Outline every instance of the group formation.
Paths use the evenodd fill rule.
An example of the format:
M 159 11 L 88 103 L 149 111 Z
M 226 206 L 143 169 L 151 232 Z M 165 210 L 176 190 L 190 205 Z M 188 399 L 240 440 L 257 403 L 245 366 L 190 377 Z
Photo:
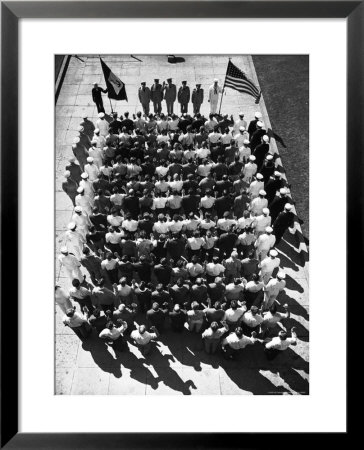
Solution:
M 145 110 L 135 115 L 99 112 L 96 124 L 87 117 L 83 118 L 72 146 L 74 156 L 65 169 L 62 188 L 74 206 L 73 216 L 65 232 L 58 258 L 72 284 L 70 291 L 56 285 L 56 303 L 64 315 L 63 322 L 83 340 L 95 333 L 116 351 L 128 351 L 127 340 L 138 346 L 144 356 L 153 350 L 154 344 L 166 330 L 178 333 L 197 333 L 208 353 L 222 352 L 224 358 L 233 358 L 248 345 L 258 343 L 264 345 L 267 357 L 271 359 L 297 342 L 295 329 L 285 329 L 290 309 L 277 300 L 279 293 L 285 289 L 286 276 L 276 249 L 284 234 L 295 231 L 295 218 L 289 187 L 279 170 L 261 114 L 257 112 L 248 125 L 242 112 L 238 118 L 212 113 L 206 119 L 197 110 L 193 116 L 184 111 L 179 117 L 171 112 L 150 114 Z

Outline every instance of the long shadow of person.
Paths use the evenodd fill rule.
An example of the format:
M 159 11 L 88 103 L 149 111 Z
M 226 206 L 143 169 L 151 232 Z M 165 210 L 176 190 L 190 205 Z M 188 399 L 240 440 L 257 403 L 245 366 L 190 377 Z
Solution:
M 121 370 L 120 366 L 117 361 L 117 359 L 113 357 L 111 353 L 109 352 L 107 343 L 96 336 L 96 334 L 94 334 L 82 343 L 83 350 L 90 352 L 93 359 L 96 364 L 105 372 L 111 373 L 117 378 L 121 378 Z
M 192 380 L 183 381 L 177 372 L 170 366 L 169 361 L 173 361 L 175 360 L 173 356 L 169 354 L 165 355 L 161 354 L 158 347 L 156 346 L 149 355 L 145 357 L 147 364 L 152 365 L 154 369 L 158 376 L 157 381 L 163 381 L 164 384 L 174 390 L 180 392 L 184 395 L 191 395 L 190 388 L 197 389 Z M 155 389 L 159 386 L 157 385 L 154 389 Z
M 309 315 L 306 309 L 299 303 L 293 298 L 288 295 L 285 291 L 281 291 L 278 297 L 277 298 L 278 302 L 282 305 L 287 304 L 292 311 L 294 308 L 294 313 L 298 315 L 303 317 L 304 319 L 308 321 L 309 319 Z
M 286 280 L 285 278 L 286 284 L 286 289 L 299 292 L 299 293 L 303 293 L 304 291 L 304 289 L 301 284 L 300 284 L 293 278 L 290 275 L 286 274 Z

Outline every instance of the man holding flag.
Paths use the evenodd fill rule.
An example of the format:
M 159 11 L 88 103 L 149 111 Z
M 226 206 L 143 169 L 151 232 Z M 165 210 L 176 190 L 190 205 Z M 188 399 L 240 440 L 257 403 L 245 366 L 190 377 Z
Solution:
M 97 83 L 94 83 L 93 86 L 94 86 L 92 90 L 92 98 L 97 107 L 98 113 L 102 112 L 103 113 L 105 112 L 103 104 L 102 95 L 101 93 L 107 93 L 107 89 L 102 89 L 104 88 L 99 87 Z
M 105 80 L 107 88 L 105 92 L 107 92 L 109 99 L 122 100 L 128 101 L 124 83 L 118 78 L 104 62 L 100 57 L 100 60 Z M 111 110 L 112 110 L 111 101 L 110 101 Z

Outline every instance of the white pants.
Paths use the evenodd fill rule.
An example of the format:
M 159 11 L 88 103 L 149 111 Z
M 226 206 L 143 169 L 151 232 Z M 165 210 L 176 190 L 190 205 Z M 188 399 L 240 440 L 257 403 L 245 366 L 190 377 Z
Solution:
M 263 250 L 257 249 L 256 252 L 257 258 L 260 262 L 261 261 L 266 258 L 267 255 L 269 250 Z
M 268 282 L 273 272 L 272 271 L 270 272 L 264 272 L 260 271 L 260 280 L 266 285 Z
M 210 104 L 210 108 L 211 108 L 210 112 L 214 114 L 215 113 L 217 112 L 218 101 L 214 102 L 211 101 Z
M 79 267 L 70 268 L 65 266 L 64 265 L 66 273 L 71 280 L 71 281 L 74 279 L 78 279 L 81 283 L 83 280 L 83 276 L 81 271 Z
M 81 260 L 82 255 L 83 257 L 82 249 L 81 247 L 72 243 L 68 243 L 67 247 L 70 253 L 73 253 L 78 260 Z
M 262 306 L 263 310 L 269 310 L 269 309 L 273 304 L 275 301 L 277 297 L 277 295 L 271 294 L 267 292 L 264 293 L 264 298 Z

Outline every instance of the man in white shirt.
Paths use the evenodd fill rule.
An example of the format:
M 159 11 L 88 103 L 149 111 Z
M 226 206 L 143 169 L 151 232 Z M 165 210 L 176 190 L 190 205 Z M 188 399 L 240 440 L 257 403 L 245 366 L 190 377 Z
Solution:
M 105 119 L 105 113 L 101 112 L 98 115 L 99 118 L 96 123 L 97 128 L 102 136 L 106 137 L 108 135 L 109 131 L 109 125 L 107 121 Z
M 245 141 L 249 140 L 249 135 L 246 130 L 246 128 L 242 126 L 243 127 L 240 127 L 238 132 L 234 137 L 236 144 L 239 149 L 243 147 Z
M 234 122 L 233 130 L 233 134 L 234 136 L 238 134 L 241 127 L 247 128 L 247 123 L 244 119 L 244 114 L 245 113 L 241 112 L 239 114 L 239 119 Z
M 134 233 L 137 231 L 138 225 L 138 221 L 133 219 L 132 220 L 132 215 L 129 213 L 127 213 L 125 217 L 125 219 L 122 223 L 122 228 L 130 233 Z
M 222 89 L 218 84 L 218 79 L 214 79 L 214 83 L 210 86 L 209 90 L 208 101 L 210 104 L 210 112 L 214 115 L 217 111 L 219 96 L 220 93 L 222 93 Z
M 257 197 L 258 197 L 260 191 L 264 189 L 264 186 L 263 175 L 259 173 L 258 172 L 255 176 L 255 180 L 253 177 L 253 180 L 250 185 L 248 191 L 250 195 L 251 200 L 252 200 Z
M 297 339 L 296 328 L 292 326 L 291 331 L 291 338 L 287 337 L 287 332 L 283 331 L 283 330 L 279 332 L 277 337 L 274 338 L 269 342 L 265 345 L 265 350 L 268 360 L 274 359 L 279 353 L 288 349 L 291 345 L 293 346 L 297 345 Z
M 103 153 L 102 149 L 97 146 L 98 141 L 96 140 L 92 140 L 90 149 L 88 150 L 89 152 L 89 157 L 90 157 L 94 158 L 93 159 L 94 164 L 99 170 L 103 164 Z
M 168 232 L 169 225 L 167 221 L 165 219 L 163 214 L 159 214 L 158 217 L 158 221 L 154 223 L 153 228 L 153 232 L 158 236 L 162 234 L 167 234 Z
M 83 187 L 78 187 L 77 192 L 79 193 L 78 194 L 75 198 L 75 205 L 81 207 L 84 212 L 89 216 L 92 214 L 93 202 L 89 197 L 85 195 L 85 191 Z
M 230 308 L 228 308 L 225 312 L 225 314 L 224 319 L 229 327 L 230 330 L 234 330 L 240 323 L 240 321 L 243 315 L 246 311 L 247 309 L 244 303 L 241 307 L 240 304 L 237 300 L 232 300 L 230 304 Z
M 157 339 L 159 335 L 158 330 L 153 326 L 151 327 L 152 333 L 147 331 L 145 325 L 140 325 L 137 330 L 132 331 L 130 336 L 135 342 L 137 346 L 143 355 L 144 356 L 148 355 L 152 351 L 152 346 L 151 341 Z
M 253 223 L 252 228 L 253 226 L 256 237 L 258 237 L 265 232 L 266 228 L 271 226 L 271 218 L 269 214 L 270 212 L 268 208 L 265 208 L 262 210 L 262 214 L 255 217 Z
M 264 320 L 262 315 L 260 314 L 257 306 L 253 305 L 250 309 L 249 311 L 246 311 L 242 318 L 241 324 L 242 324 L 243 331 L 246 336 L 251 336 L 254 331 L 258 334 L 260 331 L 260 326 Z
M 89 175 L 88 176 L 90 182 L 94 182 L 98 177 L 100 172 L 99 169 L 95 163 L 94 165 L 94 158 L 90 156 L 88 157 L 87 158 L 87 163 L 84 168 L 85 172 Z
M 196 278 L 200 276 L 203 272 L 204 271 L 202 265 L 198 263 L 198 258 L 197 256 L 193 256 L 191 259 L 191 262 L 187 263 L 186 268 L 191 279 L 191 280 L 195 281 Z
M 105 329 L 100 332 L 99 337 L 104 340 L 108 341 L 108 344 L 112 346 L 114 350 L 121 351 L 123 350 L 124 346 L 123 334 L 128 326 L 126 322 L 119 319 L 121 324 L 118 328 L 115 326 L 112 321 L 107 322 Z
M 97 127 L 94 131 L 93 141 L 96 141 L 96 147 L 102 150 L 103 150 L 106 145 L 106 140 L 104 136 L 100 134 L 100 131 Z
M 238 327 L 235 331 L 227 336 L 222 342 L 222 348 L 224 352 L 224 358 L 229 359 L 235 359 L 240 350 L 245 348 L 248 345 L 254 344 L 258 341 L 263 342 L 256 338 L 256 334 L 257 333 L 253 332 L 251 337 L 244 336 L 242 328 Z
M 64 314 L 63 321 L 64 325 L 70 327 L 81 340 L 83 340 L 89 336 L 92 330 L 91 326 L 89 324 L 87 319 L 83 313 L 76 312 L 74 307 L 67 310 L 65 316 Z
M 259 261 L 261 261 L 265 259 L 270 249 L 274 247 L 276 240 L 275 236 L 271 233 L 273 233 L 273 229 L 269 226 L 268 225 L 265 229 L 265 233 L 259 235 L 254 245 L 256 250 L 256 256 Z
M 266 198 L 266 192 L 262 189 L 258 192 L 258 197 L 255 198 L 251 201 L 249 209 L 254 217 L 262 214 L 264 208 L 267 208 L 268 204 L 268 202 Z
M 250 155 L 252 156 L 249 156 L 249 160 L 245 165 L 243 171 L 244 178 L 243 179 L 245 182 L 250 183 L 252 178 L 257 172 L 257 165 L 255 162 L 256 158 L 254 155 Z
M 183 180 L 181 180 L 179 175 L 178 174 L 174 174 L 173 177 L 173 181 L 169 181 L 168 183 L 172 191 L 174 191 L 178 192 L 182 191 L 183 185 Z
M 273 304 L 276 300 L 280 292 L 284 289 L 286 285 L 285 278 L 285 274 L 283 271 L 279 271 L 276 278 L 271 278 L 268 282 L 263 289 L 264 291 L 264 298 L 262 308 L 264 311 L 268 310 Z
M 269 256 L 262 260 L 258 267 L 260 268 L 260 273 L 259 271 L 260 278 L 264 283 L 266 285 L 271 277 L 274 270 L 280 266 L 280 259 L 276 256 L 278 256 L 278 252 L 274 249 L 269 250 Z
M 75 255 L 78 260 L 81 260 L 82 255 L 82 251 L 86 241 L 85 237 L 77 230 L 77 226 L 75 222 L 70 222 L 67 227 L 69 229 L 65 233 L 65 244 L 70 251 Z
M 211 354 L 215 353 L 218 347 L 221 338 L 225 333 L 229 331 L 228 327 L 225 322 L 221 322 L 223 326 L 219 328 L 219 324 L 215 321 L 211 323 L 210 327 L 205 330 L 202 334 L 202 338 L 204 342 L 204 345 L 206 353 Z
M 212 262 L 207 263 L 205 268 L 206 272 L 206 278 L 208 283 L 212 283 L 216 277 L 218 277 L 222 276 L 225 271 L 225 267 L 219 262 L 221 258 L 217 257 L 213 257 Z
M 209 116 L 209 120 L 205 122 L 204 126 L 206 131 L 209 132 L 213 131 L 217 125 L 218 124 L 214 117 L 214 114 L 210 114 Z
M 64 266 L 66 273 L 72 282 L 73 279 L 77 279 L 81 282 L 82 282 L 84 278 L 80 269 L 81 265 L 79 261 L 74 255 L 69 253 L 67 247 L 65 246 L 61 248 L 61 254 L 58 258 L 62 266 L 63 265 Z

